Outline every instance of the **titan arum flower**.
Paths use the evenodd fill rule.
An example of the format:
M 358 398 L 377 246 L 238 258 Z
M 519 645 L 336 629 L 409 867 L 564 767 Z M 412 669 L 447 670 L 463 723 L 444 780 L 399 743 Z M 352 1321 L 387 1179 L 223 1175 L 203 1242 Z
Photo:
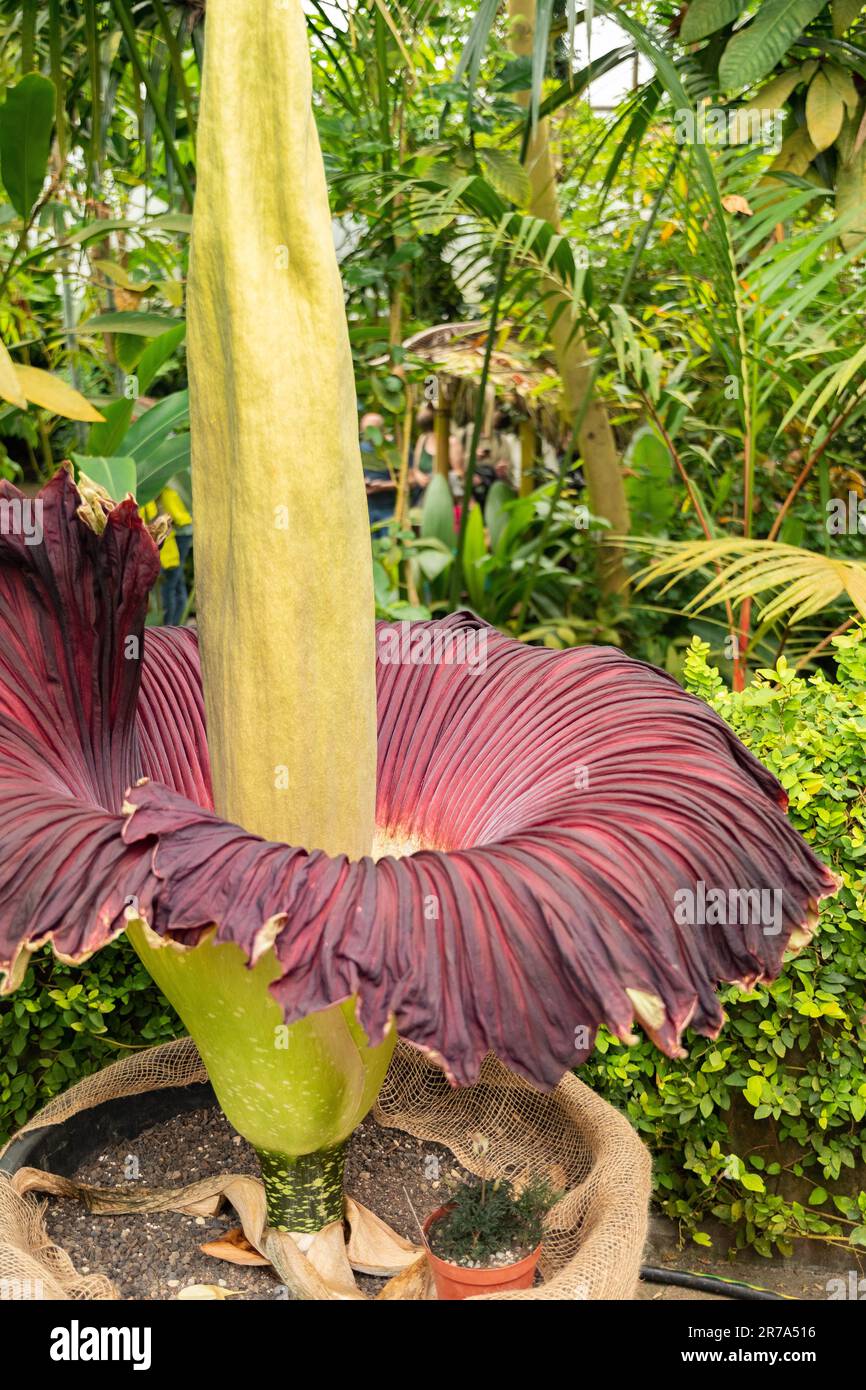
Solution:
M 398 1035 L 435 1057 L 456 1085 L 472 1082 L 487 1051 L 542 1088 L 586 1056 L 602 1023 L 627 1040 L 637 1019 L 664 1052 L 679 1056 L 685 1026 L 713 1036 L 723 1023 L 716 983 L 773 977 L 787 948 L 803 945 L 833 879 L 785 819 L 782 789 L 713 713 L 664 674 L 611 649 L 541 650 L 515 642 L 464 613 L 405 632 L 374 623 L 370 547 L 356 430 L 356 398 L 323 170 L 310 104 L 310 71 L 301 6 L 209 0 L 189 316 L 199 631 L 143 628 L 148 592 L 158 576 L 158 542 L 128 499 L 116 505 L 62 469 L 43 491 L 42 544 L 9 532 L 0 539 L 0 968 L 14 989 L 32 951 L 49 940 L 62 960 L 81 963 L 124 930 L 197 1041 L 225 1115 L 260 1153 L 272 1226 L 313 1233 L 340 1218 L 343 1144 L 374 1101 Z M 772 929 L 764 920 L 703 927 L 678 921 L 677 895 L 699 886 L 780 893 Z

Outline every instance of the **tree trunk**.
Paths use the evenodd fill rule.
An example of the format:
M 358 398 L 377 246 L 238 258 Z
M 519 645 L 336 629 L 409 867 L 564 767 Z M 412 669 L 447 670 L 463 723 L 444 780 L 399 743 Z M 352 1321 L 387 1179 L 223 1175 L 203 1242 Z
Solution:
M 435 471 L 447 480 L 449 479 L 450 465 L 451 409 L 450 387 L 446 379 L 439 377 L 434 419 L 435 449 Z

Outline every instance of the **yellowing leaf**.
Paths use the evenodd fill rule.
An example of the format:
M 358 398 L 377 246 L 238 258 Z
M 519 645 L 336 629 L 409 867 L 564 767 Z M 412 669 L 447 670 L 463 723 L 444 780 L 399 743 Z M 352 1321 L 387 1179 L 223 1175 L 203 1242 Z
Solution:
M 730 118 L 730 143 L 742 143 L 754 138 L 756 129 L 782 109 L 796 87 L 804 79 L 799 66 L 780 73 L 763 86 L 749 99 L 747 104 L 734 110 Z
M 806 102 L 806 119 L 809 136 L 817 152 L 827 149 L 834 143 L 840 132 L 845 114 L 845 103 L 823 72 L 819 71 L 812 80 L 808 89 Z
M 843 101 L 850 115 L 854 115 L 859 104 L 859 95 L 850 72 L 832 63 L 824 69 L 825 75 L 830 84 Z
M 153 287 L 153 280 L 136 280 L 130 276 L 125 267 L 109 260 L 101 259 L 93 261 L 93 267 L 101 272 L 115 284 L 128 291 L 141 295 L 145 293 Z
M 158 282 L 157 287 L 164 297 L 173 307 L 178 308 L 182 307 L 183 301 L 183 285 L 181 281 L 169 279 Z
M 866 563 L 855 559 L 844 560 L 775 541 L 716 538 L 710 541 L 675 542 L 653 538 L 631 538 L 626 542 L 633 551 L 649 551 L 656 557 L 637 577 L 638 591 L 650 584 L 663 583 L 662 593 L 685 577 L 715 567 L 718 573 L 687 603 L 687 612 L 697 612 L 719 603 L 737 603 L 767 594 L 767 601 L 759 604 L 761 622 L 775 623 L 783 613 L 791 626 L 835 602 L 842 594 L 866 618 Z
M 4 344 L 0 340 L 0 397 L 20 409 L 25 409 L 27 403 L 16 374 L 16 368 Z
M 136 311 L 143 297 L 142 293 L 135 291 L 124 289 L 118 285 L 114 291 L 114 301 L 119 311 L 124 312 L 132 312 Z
M 836 37 L 841 37 L 851 26 L 862 11 L 862 0 L 832 0 L 831 8 L 833 32 Z
M 744 1173 L 740 1180 L 743 1187 L 752 1192 L 761 1193 L 765 1191 L 765 1184 L 762 1178 L 758 1174 L 752 1173 Z
M 805 128 L 799 128 L 785 139 L 778 155 L 771 166 L 772 171 L 788 172 L 803 176 L 808 168 L 817 152 L 808 132 Z
M 749 101 L 749 106 L 764 111 L 781 109 L 795 88 L 803 79 L 801 70 L 795 67 L 778 74 L 763 86 Z
M 753 215 L 753 210 L 745 197 L 735 194 L 722 197 L 722 205 L 725 210 L 731 213 L 740 213 L 747 216 Z
M 44 370 L 28 366 L 16 365 L 14 369 L 20 390 L 27 400 L 65 418 L 89 422 L 100 422 L 105 418 L 79 393 L 58 377 Z

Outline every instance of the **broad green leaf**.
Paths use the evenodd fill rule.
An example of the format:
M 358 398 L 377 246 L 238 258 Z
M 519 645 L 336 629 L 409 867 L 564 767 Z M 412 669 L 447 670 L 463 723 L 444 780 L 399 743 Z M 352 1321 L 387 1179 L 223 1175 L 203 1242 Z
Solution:
M 47 371 L 30 366 L 16 365 L 15 371 L 21 391 L 28 401 L 65 418 L 81 421 L 101 421 L 104 417 L 78 392 L 61 379 Z
M 118 448 L 129 426 L 136 398 L 131 396 L 113 400 L 103 408 L 103 419 L 99 424 L 94 424 L 88 434 L 86 448 L 95 455 L 106 456 L 114 456 L 112 452 Z
M 676 510 L 676 499 L 672 486 L 672 473 L 673 461 L 668 447 L 652 428 L 646 427 L 638 431 L 629 450 L 628 462 L 632 475 L 626 478 L 626 490 L 631 514 L 641 529 L 651 534 L 664 533 Z
M 65 246 L 72 245 L 82 245 L 93 239 L 104 239 L 108 232 L 131 229 L 135 224 L 137 230 L 144 231 L 147 224 L 141 223 L 136 225 L 131 219 L 115 218 L 117 219 L 102 219 L 92 220 L 70 231 L 61 244 Z
M 0 398 L 21 409 L 26 409 L 27 402 L 16 374 L 15 365 L 5 345 L 0 340 Z
M 498 479 L 489 489 L 484 506 L 484 519 L 489 534 L 491 548 L 495 548 L 508 523 L 509 516 L 507 506 L 514 498 L 514 491 L 504 482 Z
M 149 342 L 139 363 L 138 372 L 139 389 L 142 393 L 148 390 L 160 369 L 184 339 L 186 331 L 186 323 L 176 321 L 169 330 Z
M 126 454 L 143 462 L 152 449 L 163 442 L 165 436 L 189 420 L 189 391 L 184 390 L 166 397 L 144 411 L 126 433 L 123 443 Z
M 55 86 L 49 79 L 37 73 L 30 73 L 13 88 L 8 89 L 5 103 L 0 108 L 0 176 L 12 204 L 22 218 L 28 217 L 41 192 L 47 169 L 55 109 Z
M 414 558 L 427 581 L 433 581 L 453 563 L 453 555 L 443 549 L 431 548 L 421 549 L 414 554 Z
M 159 291 L 172 307 L 180 309 L 183 305 L 184 291 L 184 287 L 181 281 L 174 279 L 159 280 L 156 287 Z
M 725 91 L 741 90 L 760 80 L 772 71 L 804 29 L 824 8 L 826 0 L 764 0 L 751 22 L 732 36 L 725 48 L 719 67 L 719 83 Z
M 188 431 L 168 438 L 142 458 L 136 459 L 137 479 L 136 495 L 141 505 L 155 499 L 163 488 L 177 475 L 189 471 L 191 439 Z
M 746 7 L 748 0 L 693 0 L 688 6 L 680 32 L 681 39 L 686 43 L 692 43 L 702 39 L 735 20 Z
M 434 537 L 443 543 L 449 550 L 453 551 L 455 542 L 454 523 L 454 503 L 447 480 L 440 474 L 434 472 L 426 488 L 422 510 L 421 535 L 425 537 Z
M 120 452 L 120 447 L 131 421 L 135 402 L 138 396 L 146 393 L 161 368 L 183 341 L 186 330 L 185 322 L 181 321 L 165 333 L 149 341 L 137 365 L 135 379 L 131 381 L 131 394 L 113 402 L 104 408 L 104 423 L 94 426 L 88 433 L 87 452 L 104 456 L 113 456 Z
M 819 70 L 813 78 L 808 89 L 806 103 L 806 121 L 809 134 L 817 152 L 827 149 L 834 143 L 840 132 L 845 112 L 845 103 L 823 72 Z
M 147 224 L 147 228 L 153 228 L 180 234 L 189 234 L 192 230 L 192 215 L 183 213 L 165 213 L 154 218 Z
M 133 374 L 138 363 L 143 353 L 147 339 L 139 335 L 117 333 L 114 338 L 115 353 L 118 365 L 129 377 Z
M 75 331 L 79 333 L 104 332 L 139 335 L 149 337 L 156 337 L 177 326 L 177 320 L 157 313 L 133 311 L 120 311 L 96 315 L 78 325 Z
M 496 90 L 500 92 L 521 92 L 527 90 L 531 83 L 531 58 L 527 54 L 506 63 L 496 81 Z
M 72 453 L 72 458 L 79 472 L 106 490 L 114 500 L 120 501 L 129 495 L 136 496 L 136 465 L 133 459 L 125 457 L 115 457 L 109 458 Z
M 744 1089 L 744 1094 L 747 1101 L 753 1106 L 757 1105 L 760 1101 L 763 1089 L 763 1082 L 760 1076 L 751 1076 Z
M 485 541 L 483 517 L 480 506 L 474 505 L 470 509 L 465 532 L 462 559 L 463 576 L 470 599 L 474 607 L 479 610 L 483 604 L 484 592 L 483 578 L 478 568 L 478 562 L 487 554 Z

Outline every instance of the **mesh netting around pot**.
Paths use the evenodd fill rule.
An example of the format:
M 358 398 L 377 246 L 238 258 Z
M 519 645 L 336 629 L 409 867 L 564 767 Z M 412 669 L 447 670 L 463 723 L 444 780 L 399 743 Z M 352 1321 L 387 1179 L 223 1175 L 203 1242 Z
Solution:
M 467 1170 L 492 1178 L 532 1176 L 546 1179 L 562 1195 L 547 1215 L 540 1267 L 543 1282 L 530 1290 L 484 1296 L 518 1299 L 631 1299 L 634 1295 L 646 1233 L 650 1183 L 650 1155 L 625 1118 L 570 1073 L 565 1075 L 552 1093 L 541 1093 L 490 1056 L 474 1086 L 455 1090 L 434 1064 L 408 1044 L 399 1043 L 374 1112 L 380 1124 L 447 1147 Z M 30 1169 L 8 1178 L 0 1176 L 0 1297 L 59 1299 L 105 1299 L 119 1296 L 105 1275 L 77 1273 L 70 1256 L 51 1241 L 44 1224 L 44 1207 L 21 1180 Z M 193 1040 L 186 1038 L 138 1053 L 89 1076 L 48 1103 L 15 1135 L 3 1153 L 25 1134 L 68 1121 L 73 1115 L 116 1099 L 208 1080 Z M 482 1160 L 476 1155 L 474 1141 L 480 1132 L 488 1143 Z

